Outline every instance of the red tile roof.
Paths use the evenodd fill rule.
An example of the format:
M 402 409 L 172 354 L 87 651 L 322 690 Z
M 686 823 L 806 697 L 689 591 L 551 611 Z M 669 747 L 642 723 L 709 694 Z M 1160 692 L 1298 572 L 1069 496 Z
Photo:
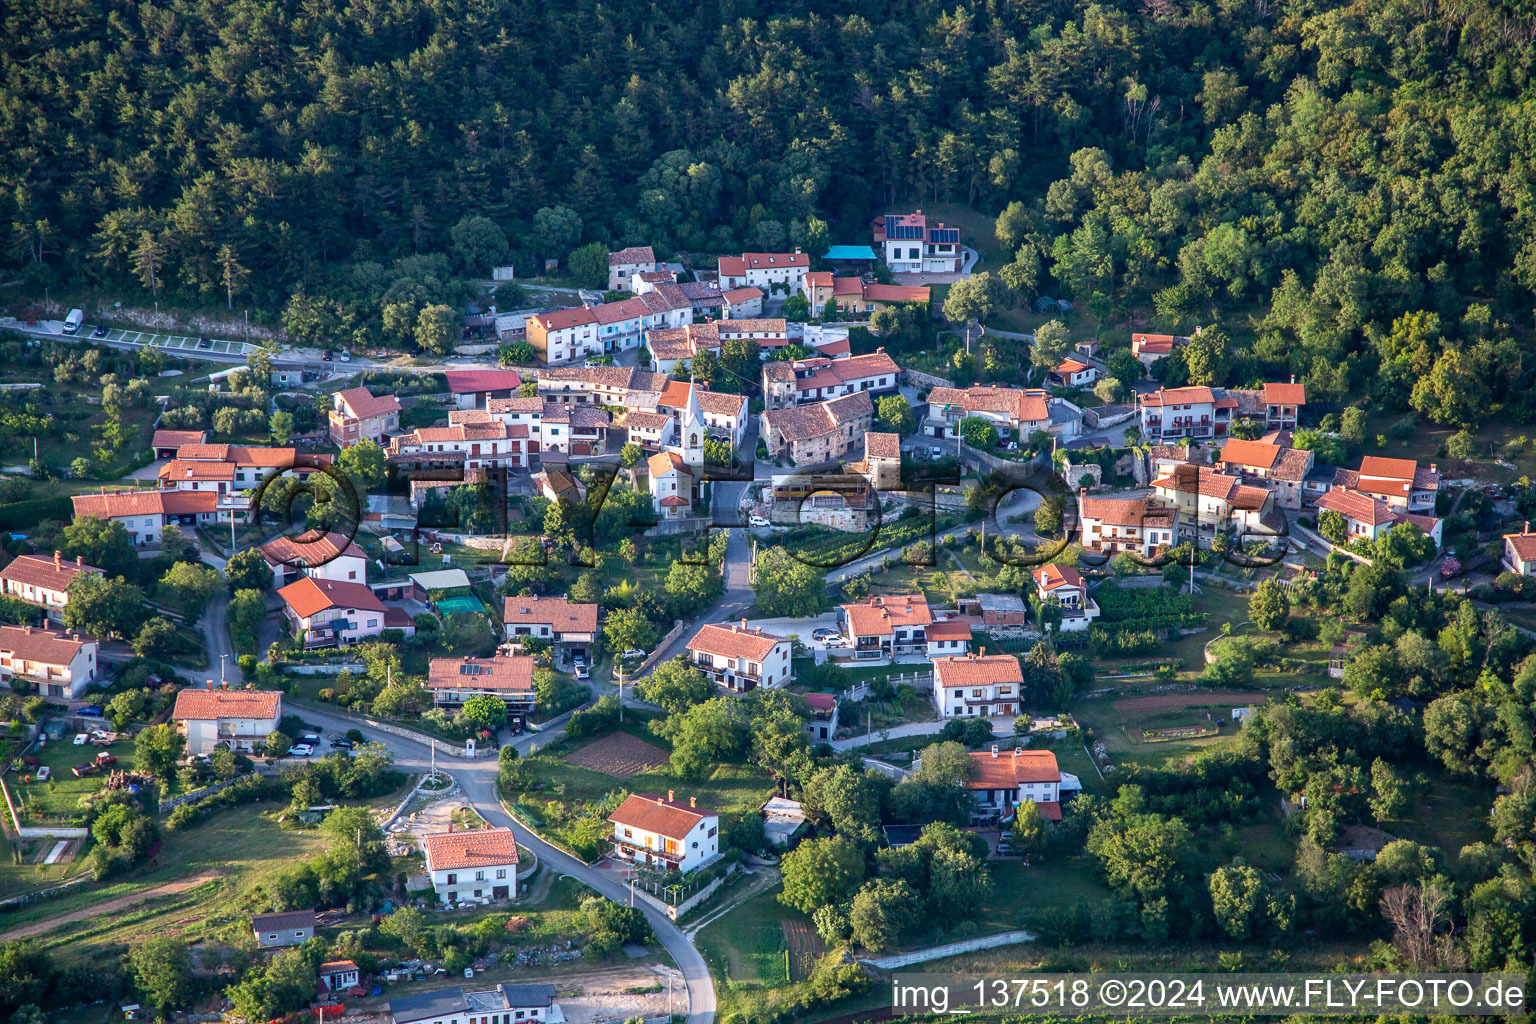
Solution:
M 0 625 L 0 653 L 8 654 L 17 659 L 51 665 L 67 666 L 86 643 L 95 643 L 93 638 L 76 634 L 68 634 L 27 626 Z
M 892 633 L 896 627 L 925 627 L 934 621 L 925 596 L 916 594 L 884 597 L 872 597 L 865 603 L 842 605 L 848 621 L 850 634 L 855 637 L 881 635 Z
M 428 871 L 458 870 L 518 864 L 519 857 L 514 834 L 510 828 L 487 828 L 431 834 L 421 837 Z
M 232 481 L 236 474 L 236 464 L 229 462 L 173 459 L 161 467 L 157 475 L 160 481 Z
M 1144 353 L 1154 355 L 1158 354 L 1165 355 L 1170 354 L 1176 340 L 1175 336 L 1159 334 L 1133 334 L 1132 339 L 1132 348 L 1137 355 Z
M 966 784 L 969 789 L 1015 789 L 1022 783 L 1060 782 L 1061 773 L 1054 753 L 1048 750 L 1029 750 L 1017 748 L 1011 751 L 973 751 L 969 753 L 974 774 Z
M 1217 398 L 1209 387 L 1190 386 L 1181 388 L 1162 389 L 1139 396 L 1142 404 L 1149 408 L 1160 408 L 1173 405 L 1215 404 Z
M 518 387 L 522 382 L 519 374 L 513 370 L 501 369 L 474 369 L 472 370 L 449 370 L 444 372 L 451 393 L 458 394 L 466 394 L 487 391 L 513 389 Z
M 503 622 L 507 624 L 532 625 L 548 624 L 556 632 L 596 633 L 598 626 L 598 605 L 594 603 L 571 603 L 564 597 L 507 597 L 504 602 Z
M 900 436 L 895 433 L 869 431 L 864 434 L 866 459 L 873 458 L 900 460 Z
M 201 444 L 207 436 L 207 432 L 199 430 L 179 430 L 162 429 L 154 431 L 152 445 L 155 449 L 170 448 L 176 448 L 186 445 Z
M 402 405 L 394 394 L 375 396 L 367 387 L 355 387 L 338 392 L 336 396 L 351 416 L 362 419 L 401 411 Z
M 666 451 L 650 456 L 647 462 L 648 471 L 652 480 L 676 469 L 686 475 L 692 475 L 691 469 L 676 452 Z
M 755 299 L 760 299 L 764 297 L 760 289 L 750 286 L 745 286 L 724 292 L 722 297 L 727 303 L 738 304 L 749 302 Z
M 929 641 L 943 641 L 970 640 L 972 636 L 972 631 L 969 623 L 960 619 L 939 620 L 926 627 L 925 634 Z
M 861 292 L 863 300 L 873 302 L 927 302 L 931 299 L 929 286 L 907 286 L 870 283 L 863 285 Z
M 1375 526 L 1384 525 L 1394 521 L 1395 517 L 1389 505 L 1367 494 L 1345 488 L 1336 487 L 1316 499 L 1315 505 L 1320 509 L 1336 511 L 1350 520 Z
M 1048 592 L 1063 587 L 1074 587 L 1082 590 L 1084 584 L 1083 577 L 1076 569 L 1069 566 L 1058 566 L 1053 563 L 1036 568 L 1032 573 L 1039 589 Z
M 704 818 L 713 816 L 714 812 L 693 806 L 689 803 L 665 798 L 656 795 L 637 793 L 630 796 L 606 819 L 617 824 L 682 841 Z
M 1294 382 L 1265 383 L 1263 387 L 1264 401 L 1269 405 L 1289 405 L 1300 406 L 1306 404 L 1304 384 Z
M 1226 464 L 1269 470 L 1274 467 L 1285 449 L 1280 446 L 1239 439 L 1232 439 L 1227 442 L 1220 455 L 1219 461 Z
M 618 266 L 646 264 L 653 264 L 657 262 L 652 247 L 648 246 L 636 246 L 608 253 L 608 263 L 610 267 Z
M 1085 520 L 1092 520 L 1103 525 L 1122 527 L 1140 527 L 1148 510 L 1146 499 L 1119 499 L 1082 497 L 1079 502 L 1080 516 Z
M 284 587 L 277 592 L 299 618 L 306 619 L 328 608 L 353 608 L 361 610 L 384 612 L 384 606 L 368 587 L 360 583 L 345 581 L 317 580 L 306 576 Z
M 1006 415 L 1012 422 L 1025 423 L 1041 422 L 1049 419 L 1048 397 L 1043 391 L 978 385 L 965 389 L 935 387 L 929 392 L 929 407 L 955 405 L 969 413 L 991 412 Z
M 971 654 L 935 658 L 932 662 L 935 681 L 940 687 L 949 688 L 1013 683 L 1022 684 L 1023 680 L 1019 659 L 1011 655 L 979 655 Z
M 1368 476 L 1389 479 L 1413 480 L 1417 470 L 1416 460 L 1390 458 L 1375 456 L 1364 456 L 1361 460 L 1359 472 L 1362 477 Z
M 29 555 L 18 556 L 0 571 L 0 581 L 14 580 L 19 583 L 58 592 L 66 591 L 70 582 L 81 572 L 104 575 L 104 569 L 86 565 L 79 559 L 65 560 L 56 551 L 52 558 Z
M 314 529 L 295 536 L 279 536 L 259 546 L 259 550 L 271 565 L 282 564 L 308 568 L 322 565 L 339 557 L 354 557 L 366 560 L 366 554 L 346 535 L 334 532 L 322 534 Z
M 172 719 L 181 720 L 253 719 L 268 720 L 278 718 L 281 707 L 281 693 L 276 691 L 221 689 L 200 689 L 188 687 L 177 692 Z
M 785 638 L 758 629 L 748 628 L 734 624 L 705 624 L 686 645 L 688 650 L 732 659 L 741 658 L 754 662 L 762 663 L 770 656 L 776 645 L 785 642 Z
M 156 489 L 82 494 L 71 497 L 75 515 L 87 515 L 105 519 L 133 516 L 212 513 L 216 510 L 217 496 L 213 491 L 185 491 Z
M 181 445 L 177 450 L 176 458 L 186 460 L 202 460 L 223 461 L 228 458 L 231 446 L 227 444 L 210 444 L 198 442 Z
M 555 331 L 597 323 L 597 318 L 587 307 L 572 307 L 528 318 L 536 321 L 547 331 Z
M 1092 365 L 1072 358 L 1067 358 L 1056 368 L 1056 372 L 1069 375 L 1079 373 L 1093 368 Z
M 426 686 L 429 690 L 438 689 L 470 688 L 512 692 L 528 692 L 533 690 L 534 658 L 525 656 L 497 656 L 489 658 L 435 658 L 430 661 Z
M 1524 532 L 1502 535 L 1513 549 L 1521 562 L 1536 561 L 1536 534 Z

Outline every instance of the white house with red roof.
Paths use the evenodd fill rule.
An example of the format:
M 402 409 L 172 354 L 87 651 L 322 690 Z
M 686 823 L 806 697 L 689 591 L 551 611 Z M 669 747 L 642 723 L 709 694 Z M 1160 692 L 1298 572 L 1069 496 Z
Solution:
M 972 764 L 972 772 L 965 785 L 975 798 L 977 816 L 984 820 L 1011 818 L 1016 808 L 1026 802 L 1035 802 L 1043 818 L 1059 822 L 1062 817 L 1060 805 L 1066 781 L 1076 786 L 1076 779 L 1061 772 L 1053 751 L 1016 748 L 1010 751 L 1001 751 L 994 745 L 990 751 L 973 751 L 969 754 Z
M 28 626 L 0 625 L 0 683 L 13 685 L 18 681 L 29 683 L 44 697 L 77 699 L 95 679 L 98 666 L 98 643 L 94 638 L 72 632 L 60 632 Z
M 273 572 L 274 588 L 281 589 L 301 576 L 343 582 L 367 583 L 367 556 L 348 536 L 340 533 L 311 530 L 295 536 L 278 536 L 258 547 Z
M 352 644 L 381 633 L 385 628 L 385 608 L 369 587 L 361 583 L 345 582 L 304 576 L 276 592 L 284 603 L 284 613 L 295 636 L 301 637 L 306 648 Z
M 1161 549 L 1176 546 L 1178 526 L 1176 509 L 1156 504 L 1144 497 L 1128 499 L 1091 498 L 1082 490 L 1078 505 L 1078 522 L 1083 549 L 1106 553 L 1133 552 L 1150 559 Z
M 862 392 L 875 394 L 894 391 L 899 387 L 901 369 L 882 347 L 866 355 L 838 358 L 818 357 L 790 362 L 770 361 L 763 365 L 762 380 L 766 410 L 772 410 L 818 402 Z
M 1158 360 L 1168 357 L 1176 347 L 1187 345 L 1191 338 L 1165 334 L 1133 333 L 1131 337 L 1131 352 L 1148 372 Z
M 68 588 L 75 578 L 82 573 L 105 576 L 104 570 L 85 564 L 80 556 L 67 561 L 57 549 L 51 559 L 40 556 L 20 555 L 0 570 L 0 583 L 4 596 L 42 607 L 50 620 L 62 621 L 63 610 L 68 604 Z
M 738 692 L 745 692 L 760 686 L 771 689 L 782 687 L 790 681 L 792 646 L 788 639 L 748 626 L 744 618 L 739 624 L 706 624 L 690 639 L 686 647 L 690 662 L 719 684 Z
M 364 440 L 370 440 L 383 445 L 390 436 L 400 433 L 399 417 L 402 407 L 398 398 L 392 394 L 375 396 L 367 387 L 356 387 L 337 392 L 333 397 L 332 406 L 328 416 L 330 439 L 340 448 L 345 449 Z
M 498 902 L 516 897 L 519 856 L 512 829 L 499 827 L 453 831 L 424 835 L 421 839 L 426 871 L 435 893 L 442 902 L 452 904 Z
M 1051 383 L 1063 387 L 1074 387 L 1091 385 L 1102 375 L 1096 365 L 1074 358 L 1068 357 L 1049 374 Z
M 937 658 L 932 661 L 932 678 L 935 703 L 941 718 L 1012 716 L 1021 712 L 1023 697 L 1023 677 L 1019 659 L 1011 655 L 979 655 L 972 652 L 965 655 Z
M 720 257 L 718 264 L 719 286 L 722 294 L 744 287 L 757 288 L 767 295 L 779 290 L 788 294 L 800 291 L 806 274 L 810 267 L 810 256 L 797 249 L 792 253 L 744 253 L 738 257 Z
M 516 642 L 522 638 L 531 637 L 548 641 L 552 644 L 568 648 L 574 653 L 585 653 L 585 647 L 597 641 L 599 606 L 595 603 L 573 603 L 563 596 L 541 597 L 508 596 L 504 600 L 502 616 L 506 640 Z
M 256 492 L 269 477 L 285 472 L 304 480 L 331 462 L 332 456 L 320 454 L 300 454 L 295 447 L 258 446 L 219 444 L 191 444 L 178 447 L 175 459 L 160 467 L 157 477 L 162 490 L 215 495 L 214 512 L 204 518 L 200 513 L 196 521 L 245 521 L 249 515 L 251 502 Z
M 829 319 L 840 312 L 860 318 L 889 306 L 910 303 L 928 303 L 932 293 L 927 285 L 908 286 L 865 281 L 860 276 L 836 276 L 829 271 L 807 273 L 802 291 L 810 306 L 812 315 Z
M 730 443 L 734 449 L 742 444 L 750 420 L 748 399 L 743 395 L 711 391 L 704 386 L 685 381 L 669 381 L 655 404 L 656 411 L 670 417 L 676 430 L 680 435 L 683 418 L 687 415 L 690 398 L 696 405 L 698 415 L 703 425 L 706 437 Z
M 1523 576 L 1536 575 L 1536 534 L 1531 533 L 1529 521 L 1526 521 L 1521 532 L 1503 535 L 1504 547 L 1502 563 L 1507 570 Z
M 614 826 L 611 838 L 614 857 L 661 870 L 674 870 L 686 874 L 709 863 L 719 856 L 719 815 L 696 805 L 696 799 L 690 797 L 686 803 L 675 799 L 675 791 L 668 791 L 666 797 L 640 793 L 629 795 L 607 819 Z
M 653 501 L 653 510 L 659 518 L 666 519 L 688 518 L 692 514 L 693 498 L 700 481 L 693 468 L 689 466 L 677 452 L 668 450 L 650 456 L 647 462 L 649 490 Z
M 751 286 L 729 289 L 722 293 L 722 308 L 723 318 L 729 320 L 738 320 L 756 318 L 762 315 L 765 295 L 762 289 Z
M 614 252 L 608 253 L 608 291 L 619 291 L 629 288 L 631 279 L 636 274 L 647 274 L 656 272 L 659 268 L 652 246 L 633 246 Z
M 1082 412 L 1078 407 L 1041 389 L 1025 389 L 984 385 L 978 385 L 967 388 L 934 387 L 928 395 L 928 413 L 919 429 L 926 436 L 957 437 L 959 423 L 970 416 L 988 420 L 1003 436 L 1011 433 L 1022 441 L 1039 431 L 1066 441 L 1077 437 L 1082 431 Z
M 1349 540 L 1361 538 L 1373 541 L 1389 530 L 1401 524 L 1411 523 L 1432 539 L 1437 549 L 1442 545 L 1443 521 L 1433 516 L 1419 514 L 1396 508 L 1375 495 L 1345 487 L 1336 487 L 1316 498 L 1315 504 L 1319 512 L 1330 511 L 1339 513 L 1344 519 Z
M 516 371 L 508 369 L 454 369 L 445 371 L 444 375 L 457 409 L 485 409 L 489 400 L 516 397 L 522 378 Z
M 210 679 L 205 688 L 188 687 L 178 691 L 171 716 L 186 739 L 186 752 L 192 755 L 207 754 L 220 744 L 227 744 L 234 752 L 249 753 L 260 749 L 269 735 L 277 730 L 282 714 L 282 693 L 275 691 L 217 688 Z
M 1358 470 L 1338 470 L 1333 481 L 1335 485 L 1367 493 L 1396 509 L 1417 512 L 1433 512 L 1440 485 L 1440 475 L 1435 464 L 1420 468 L 1416 460 L 1387 458 L 1376 456 L 1363 456 Z
M 1072 567 L 1047 564 L 1033 569 L 1031 574 L 1035 584 L 1037 598 L 1042 604 L 1054 601 L 1062 609 L 1062 619 L 1059 629 L 1063 632 L 1075 632 L 1087 629 L 1099 614 L 1099 608 L 1088 593 L 1087 584 L 1079 571 Z
M 930 659 L 942 657 L 961 656 L 969 653 L 973 637 L 970 624 L 966 620 L 958 618 L 936 620 L 925 628 L 926 654 Z
M 927 628 L 935 622 L 925 596 L 921 594 L 870 597 L 866 602 L 840 605 L 838 611 L 839 630 L 847 638 L 855 659 L 889 658 L 901 654 L 926 654 Z
M 200 523 L 213 523 L 218 517 L 220 494 L 211 491 L 173 490 L 165 489 L 109 490 L 102 488 L 100 492 L 75 495 L 71 498 L 75 515 L 85 515 L 121 523 L 135 546 L 146 546 L 160 543 L 167 525 L 191 528 Z
M 807 735 L 813 743 L 828 742 L 835 738 L 838 727 L 838 718 L 840 706 L 839 698 L 835 694 L 821 693 L 807 693 L 803 696 L 811 714 L 806 726 Z
M 438 707 L 461 707 L 465 701 L 477 696 L 494 696 L 506 704 L 510 719 L 520 726 L 536 705 L 536 691 L 533 678 L 534 658 L 520 655 L 498 655 L 490 658 L 463 657 L 457 658 L 435 658 L 430 661 L 426 687 Z
M 1198 386 L 1157 390 L 1139 395 L 1139 426 L 1143 438 L 1152 443 L 1157 443 L 1165 439 L 1182 437 L 1203 438 L 1223 438 L 1227 436 L 1233 412 L 1237 407 L 1237 400 L 1216 389 Z
M 873 241 L 884 263 L 895 273 L 958 273 L 963 265 L 964 253 L 958 230 L 941 221 L 931 224 L 922 209 L 906 214 L 887 214 L 877 218 L 872 225 Z
M 1243 484 L 1239 477 L 1219 472 L 1209 466 L 1172 465 L 1168 472 L 1152 482 L 1154 500 L 1176 510 L 1185 528 L 1198 536 L 1229 530 L 1240 535 L 1264 534 L 1271 535 L 1282 533 L 1285 518 L 1276 510 L 1274 494 L 1266 488 Z
M 185 445 L 205 444 L 208 439 L 208 432 L 204 430 L 189 430 L 157 429 L 152 436 L 152 445 L 156 459 L 167 459 L 174 458 L 178 449 Z

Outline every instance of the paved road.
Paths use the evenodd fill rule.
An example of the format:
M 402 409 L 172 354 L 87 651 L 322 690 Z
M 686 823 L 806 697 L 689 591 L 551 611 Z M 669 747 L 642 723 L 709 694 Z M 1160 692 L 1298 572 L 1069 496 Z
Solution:
M 497 762 L 492 758 L 469 761 L 438 754 L 437 765 L 454 776 L 469 803 L 492 825 L 512 828 L 519 843 L 534 852 L 548 869 L 570 876 L 615 901 L 628 901 L 628 890 L 621 882 L 592 868 L 547 843 L 518 824 L 502 807 L 496 793 Z M 715 1014 L 715 992 L 706 962 L 678 926 L 643 901 L 639 905 L 662 945 L 680 967 L 689 997 L 688 1024 L 712 1024 Z M 426 742 L 381 732 L 352 717 L 306 707 L 291 709 L 310 724 L 318 725 L 331 737 L 357 727 L 370 739 L 383 743 L 399 766 L 408 770 L 426 770 L 432 761 Z M 520 736 L 513 744 L 524 754 L 535 743 L 543 746 L 561 736 L 562 729 Z

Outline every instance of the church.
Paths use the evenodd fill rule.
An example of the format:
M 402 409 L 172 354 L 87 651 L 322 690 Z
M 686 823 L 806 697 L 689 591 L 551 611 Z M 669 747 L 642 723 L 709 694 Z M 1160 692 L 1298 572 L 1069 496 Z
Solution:
M 660 519 L 678 519 L 691 517 L 694 503 L 700 500 L 703 481 L 704 443 L 707 436 L 707 427 L 698 405 L 696 385 L 690 383 L 687 402 L 678 415 L 678 428 L 673 435 L 673 442 L 665 445 L 648 460 L 649 486 L 655 512 Z

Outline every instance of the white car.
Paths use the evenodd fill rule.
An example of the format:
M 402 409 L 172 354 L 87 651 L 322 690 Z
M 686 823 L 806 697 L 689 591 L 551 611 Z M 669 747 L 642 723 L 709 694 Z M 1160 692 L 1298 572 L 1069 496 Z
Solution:
M 586 664 L 579 664 L 575 666 L 575 678 L 584 680 L 590 678 L 590 670 Z
M 754 515 L 749 518 L 749 525 L 753 528 L 767 528 L 771 526 L 770 521 L 763 517 Z
M 290 748 L 288 755 L 298 757 L 308 757 L 314 755 L 314 748 L 310 745 L 306 743 L 301 743 Z
M 344 350 L 339 353 L 339 360 L 343 362 L 349 362 L 352 358 L 349 351 Z
M 641 660 L 645 657 L 644 652 L 637 649 L 630 648 L 623 651 L 619 656 L 621 660 L 629 661 L 632 660 Z
M 825 648 L 843 648 L 847 647 L 847 642 L 842 636 L 834 636 L 824 641 Z

